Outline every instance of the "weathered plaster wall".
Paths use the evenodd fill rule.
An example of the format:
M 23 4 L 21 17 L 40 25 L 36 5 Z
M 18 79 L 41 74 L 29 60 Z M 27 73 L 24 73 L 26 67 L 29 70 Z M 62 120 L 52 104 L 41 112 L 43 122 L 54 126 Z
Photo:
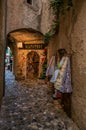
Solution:
M 68 53 L 70 53 L 71 47 L 71 37 L 72 25 L 71 20 L 72 22 L 72 8 L 69 12 L 65 12 L 65 15 L 62 15 L 60 19 L 59 33 L 56 34 L 50 39 L 48 49 L 48 58 L 49 60 L 51 56 L 54 55 L 55 55 L 56 51 L 61 48 L 65 48 L 66 49 Z
M 78 1 L 74 0 L 74 4 L 73 9 L 72 9 L 63 16 L 61 16 L 60 23 L 59 33 L 54 36 L 50 41 L 48 49 L 49 54 L 48 57 L 49 60 L 51 56 L 60 48 L 65 48 L 68 52 L 72 54 L 71 64 L 72 70 L 72 84 L 73 88 L 72 101 L 72 117 L 76 123 L 77 123 L 80 128 L 80 130 L 86 130 L 86 94 L 86 12 L 85 14 L 86 8 L 86 2 L 85 0 L 81 1 L 81 0 Z
M 52 10 L 50 8 L 50 0 L 42 0 L 42 8 L 41 21 L 41 28 L 40 29 L 43 34 L 48 33 L 46 32 L 50 31 L 53 20 Z
M 79 13 L 77 17 L 77 20 L 74 26 L 74 28 L 71 39 L 72 47 L 73 52 L 74 52 L 72 60 L 72 69 L 73 67 L 72 74 L 73 89 L 72 104 L 72 116 L 74 119 L 78 124 L 81 130 L 86 130 L 86 108 L 85 110 L 86 106 L 86 12 L 85 14 L 86 8 L 86 1 L 84 0 L 83 2 L 81 1 L 79 2 L 78 9 L 76 9 L 80 12 Z
M 52 10 L 50 8 L 50 0 L 33 0 L 32 5 L 31 5 L 26 2 L 28 0 L 23 0 L 17 1 L 19 0 L 11 1 L 13 0 L 8 0 L 7 3 L 8 7 L 7 5 L 7 34 L 12 31 L 17 29 L 24 28 L 32 28 L 41 32 L 44 34 L 50 30 L 51 28 L 53 18 L 52 14 Z
M 24 28 L 32 28 L 38 30 L 40 30 L 40 18 L 42 6 L 42 4 L 41 0 L 35 0 L 35 5 L 33 2 L 33 5 L 28 4 L 27 1 L 28 0 L 13 0 L 15 1 L 11 0 L 8 0 L 7 3 L 7 34 L 12 31 L 17 29 Z
M 0 103 L 1 105 L 1 100 L 3 96 L 4 90 L 4 57 L 5 51 L 4 53 L 5 49 L 5 0 L 0 0 Z

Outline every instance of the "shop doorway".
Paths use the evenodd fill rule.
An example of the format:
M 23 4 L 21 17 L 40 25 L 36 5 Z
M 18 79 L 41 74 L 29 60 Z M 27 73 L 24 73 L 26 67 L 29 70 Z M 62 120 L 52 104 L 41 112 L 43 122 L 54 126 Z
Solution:
M 39 72 L 39 60 L 40 58 L 37 52 L 33 51 L 32 51 L 28 53 L 27 56 L 27 78 L 32 79 L 38 78 Z
M 8 47 L 6 48 L 5 61 L 5 70 L 8 70 L 13 71 L 13 55 L 11 50 L 10 47 Z

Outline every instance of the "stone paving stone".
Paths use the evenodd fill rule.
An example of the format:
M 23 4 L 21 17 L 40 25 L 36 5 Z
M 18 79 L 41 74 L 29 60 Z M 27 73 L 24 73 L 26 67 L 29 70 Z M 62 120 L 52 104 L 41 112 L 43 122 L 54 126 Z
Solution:
M 67 116 L 60 105 L 59 101 L 55 100 L 52 99 L 51 94 L 52 96 L 52 92 L 50 89 L 44 82 L 45 81 L 37 80 L 31 80 L 19 81 L 15 81 L 15 79 L 11 72 L 10 71 L 6 71 L 6 91 L 5 98 L 4 96 L 0 115 L 0 130 L 79 130 L 75 123 L 69 118 Z

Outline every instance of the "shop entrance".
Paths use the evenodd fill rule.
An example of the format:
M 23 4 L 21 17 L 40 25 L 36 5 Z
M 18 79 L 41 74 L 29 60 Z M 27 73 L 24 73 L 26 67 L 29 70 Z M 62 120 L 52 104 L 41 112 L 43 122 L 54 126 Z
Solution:
M 38 53 L 34 51 L 32 51 L 28 53 L 27 56 L 27 78 L 31 79 L 38 78 L 39 70 L 39 58 L 40 60 Z

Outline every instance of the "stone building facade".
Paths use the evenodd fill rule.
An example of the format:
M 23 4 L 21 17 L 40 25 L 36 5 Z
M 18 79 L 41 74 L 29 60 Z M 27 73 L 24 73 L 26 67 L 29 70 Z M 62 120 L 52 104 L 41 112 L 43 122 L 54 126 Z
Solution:
M 86 128 L 86 109 L 85 111 L 86 103 L 86 88 L 85 90 L 86 82 L 86 74 L 85 70 L 86 66 L 86 40 L 85 36 L 86 32 L 86 12 L 85 14 L 86 6 L 86 1 L 84 0 L 77 0 L 73 0 L 73 6 L 71 10 L 67 12 L 66 13 L 65 15 L 61 16 L 60 21 L 59 33 L 54 35 L 54 37 L 50 39 L 48 47 L 48 61 L 50 60 L 51 56 L 55 54 L 56 50 L 60 48 L 64 48 L 71 54 L 71 58 L 72 78 L 73 93 L 72 96 L 72 116 L 73 120 L 77 123 L 81 130 L 85 130 Z M 13 31 L 17 32 L 17 29 L 27 29 L 31 28 L 44 34 L 50 30 L 52 24 L 52 20 L 53 18 L 51 14 L 51 10 L 49 10 L 49 0 L 32 0 L 32 5 L 28 4 L 26 0 L 19 0 L 21 1 L 16 0 L 12 1 L 13 0 L 8 0 L 7 3 L 7 7 L 6 4 L 6 0 L 1 0 L 0 3 L 1 10 L 0 11 L 0 30 L 1 34 L 0 41 L 0 60 L 1 58 L 0 67 L 0 75 L 1 73 L 0 82 L 0 101 L 1 101 L 4 91 L 4 61 L 5 49 L 6 43 L 5 45 L 6 40 L 5 38 L 9 36 L 12 32 Z M 14 68 L 15 76 L 17 71 L 17 67 L 20 63 L 19 59 L 18 61 L 18 56 L 20 57 L 24 56 L 24 58 L 27 58 L 27 56 L 31 50 L 27 51 L 21 50 L 17 51 L 17 45 L 18 39 L 13 36 L 11 40 L 11 41 L 14 40 L 14 44 L 10 45 L 13 51 L 14 55 L 14 62 L 15 60 Z M 24 67 L 28 65 L 25 65 L 26 62 L 24 62 L 24 66 L 22 75 L 25 77 L 27 71 L 25 71 L 27 67 Z M 41 51 L 36 50 L 36 52 L 40 55 L 41 55 Z M 18 67 L 21 68 L 21 66 Z
M 20 3 L 18 0 L 12 1 L 13 0 L 8 0 L 7 3 L 7 22 L 6 27 L 7 27 L 6 31 L 7 29 L 7 34 L 12 31 L 23 28 L 31 28 L 41 32 L 44 34 L 50 30 L 53 18 L 52 11 L 51 11 L 49 3 L 50 3 L 50 0 L 31 0 L 32 2 L 31 4 L 27 3 L 27 0 L 20 0 Z M 19 4 L 16 4 L 17 3 Z
M 41 15 L 42 5 L 42 1 L 40 0 L 35 0 L 35 4 L 34 5 L 34 0 L 32 0 L 32 3 L 30 4 L 26 1 L 28 0 L 23 0 L 17 1 L 19 0 L 11 1 L 13 0 L 8 0 L 7 3 L 7 34 L 12 31 L 23 28 L 32 28 L 38 30 L 40 30 L 40 21 Z
M 7 42 L 8 44 L 11 48 L 13 52 L 14 58 L 13 71 L 15 75 L 15 76 L 18 80 L 19 76 L 17 75 L 21 75 L 22 78 L 23 77 L 27 77 L 26 70 L 27 72 L 26 61 L 24 65 L 25 66 L 23 71 L 21 65 L 21 68 L 18 62 L 20 62 L 22 58 L 22 51 L 26 60 L 27 60 L 26 55 L 30 51 L 32 50 L 21 50 L 17 49 L 17 43 L 19 42 L 23 42 L 21 43 L 27 42 L 29 35 L 30 34 L 28 30 L 28 34 L 24 34 L 26 33 L 22 30 L 27 30 L 32 29 L 36 31 L 38 31 L 44 34 L 50 29 L 50 26 L 52 22 L 52 17 L 50 17 L 49 10 L 49 1 L 35 0 L 31 0 L 31 2 L 29 2 L 26 0 L 20 0 L 20 2 L 17 0 L 13 1 L 11 0 L 7 1 L 7 16 L 6 29 L 7 39 L 9 39 L 9 43 Z M 41 72 L 41 61 L 43 50 L 36 50 L 38 53 L 40 57 L 39 70 L 39 76 Z M 40 44 L 43 43 L 44 45 L 44 36 L 42 36 L 43 41 L 40 41 L 36 39 L 35 44 Z M 10 37 L 10 34 L 13 32 L 15 32 L 15 35 L 14 35 Z M 18 40 L 18 37 L 20 37 L 22 31 L 23 35 L 22 34 L 23 39 L 19 38 Z M 17 35 L 18 30 L 21 30 L 20 34 L 19 33 L 17 37 Z M 30 39 L 28 40 L 29 44 L 33 44 L 35 43 L 31 43 Z M 18 56 L 21 52 L 21 57 L 19 60 Z M 51 18 L 50 22 L 48 24 L 47 21 Z M 20 72 L 22 69 L 22 73 L 22 74 L 20 74 L 21 72 Z M 18 3 L 17 5 L 15 4 Z M 40 35 L 39 38 L 40 40 Z M 48 17 L 45 17 L 46 16 Z M 11 38 L 8 38 L 9 37 Z

